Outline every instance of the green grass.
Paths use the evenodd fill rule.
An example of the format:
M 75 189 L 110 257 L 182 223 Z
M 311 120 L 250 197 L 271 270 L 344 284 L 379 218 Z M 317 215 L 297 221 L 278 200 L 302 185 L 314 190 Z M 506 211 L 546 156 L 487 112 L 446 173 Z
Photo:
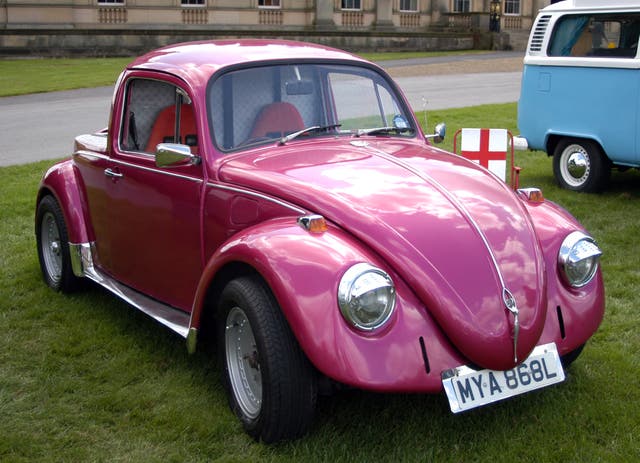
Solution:
M 0 60 L 0 97 L 83 88 L 89 88 L 107 85 L 113 85 L 119 74 L 133 58 L 84 58 L 82 59 L 22 59 Z
M 98 86 L 113 85 L 118 75 L 134 58 L 39 58 L 37 59 L 0 59 L 0 97 L 84 88 L 90 88 Z M 486 51 L 455 51 L 453 52 L 402 52 L 380 53 L 365 53 L 360 55 L 367 59 L 375 61 L 379 61 L 475 53 L 486 53 Z
M 419 58 L 432 57 L 477 54 L 479 55 L 489 53 L 487 50 L 463 50 L 459 51 L 444 51 L 422 52 L 387 52 L 365 53 L 358 53 L 358 55 L 368 60 L 379 62 L 382 61 Z
M 578 194 L 558 189 L 553 183 L 550 160 L 543 153 L 517 153 L 518 163 L 523 166 L 522 185 L 542 187 L 546 197 L 566 207 L 588 227 L 604 249 L 603 266 L 607 292 L 607 310 L 603 324 L 569 372 L 565 383 L 460 415 L 451 415 L 443 395 L 386 395 L 353 390 L 320 400 L 312 433 L 302 440 L 271 447 L 249 440 L 229 410 L 211 355 L 203 352 L 189 357 L 180 338 L 98 288 L 71 295 L 56 294 L 46 287 L 40 277 L 33 234 L 34 205 L 38 181 L 51 161 L 0 169 L 0 211 L 0 392 L 0 462 L 108 461 L 113 462 L 285 461 L 496 462 L 640 462 L 640 389 L 636 383 L 640 367 L 640 317 L 636 301 L 640 280 L 638 241 L 640 234 L 640 175 L 634 171 L 614 174 L 611 187 L 602 195 Z M 515 104 L 504 104 L 429 113 L 429 126 L 444 119 L 449 125 L 449 139 L 460 125 L 514 127 Z

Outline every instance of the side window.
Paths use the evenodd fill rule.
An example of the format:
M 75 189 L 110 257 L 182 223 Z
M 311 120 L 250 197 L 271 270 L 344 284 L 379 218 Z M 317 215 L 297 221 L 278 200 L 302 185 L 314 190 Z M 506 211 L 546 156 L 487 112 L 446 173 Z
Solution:
M 127 84 L 124 113 L 120 136 L 120 146 L 122 150 L 149 153 L 154 153 L 159 143 L 182 143 L 190 146 L 193 154 L 198 154 L 198 138 L 193 110 L 186 93 L 175 86 L 164 82 L 147 79 L 132 79 Z
M 632 58 L 636 56 L 637 49 L 640 32 L 640 15 L 634 14 L 587 14 L 583 15 L 569 15 L 561 18 L 556 24 L 548 52 L 549 56 L 600 57 L 607 57 Z

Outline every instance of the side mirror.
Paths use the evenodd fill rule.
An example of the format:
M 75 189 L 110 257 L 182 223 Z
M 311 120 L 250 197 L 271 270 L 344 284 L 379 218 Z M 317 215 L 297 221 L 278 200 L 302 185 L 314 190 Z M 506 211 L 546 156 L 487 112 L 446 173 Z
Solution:
M 201 161 L 201 157 L 192 154 L 189 146 L 181 144 L 169 143 L 162 143 L 157 145 L 155 156 L 156 167 L 168 167 L 180 165 L 198 165 Z
M 427 139 L 433 139 L 434 144 L 435 143 L 440 143 L 444 140 L 446 133 L 446 124 L 444 123 L 440 123 L 436 125 L 436 126 L 433 134 L 424 136 Z

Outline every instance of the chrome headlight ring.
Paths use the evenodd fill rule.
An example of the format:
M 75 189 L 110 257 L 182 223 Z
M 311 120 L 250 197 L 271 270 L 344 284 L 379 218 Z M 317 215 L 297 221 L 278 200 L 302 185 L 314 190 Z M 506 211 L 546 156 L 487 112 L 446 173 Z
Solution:
M 577 288 L 583 287 L 590 282 L 596 273 L 599 265 L 599 260 L 602 252 L 593 238 L 580 231 L 576 231 L 569 234 L 564 240 L 560 248 L 558 256 L 558 263 L 561 275 L 566 283 L 572 287 Z
M 396 296 L 395 287 L 390 277 L 385 271 L 366 263 L 358 263 L 349 268 L 343 275 L 338 288 L 338 304 L 344 319 L 354 327 L 362 331 L 371 331 L 382 327 L 390 318 L 395 308 Z

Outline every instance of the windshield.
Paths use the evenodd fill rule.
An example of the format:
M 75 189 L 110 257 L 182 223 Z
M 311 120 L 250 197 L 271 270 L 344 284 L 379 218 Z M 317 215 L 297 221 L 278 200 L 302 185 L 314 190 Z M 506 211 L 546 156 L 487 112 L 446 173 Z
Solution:
M 241 69 L 229 72 L 215 79 L 209 89 L 208 100 L 208 110 L 215 142 L 221 151 L 228 151 L 263 143 L 281 142 L 286 143 L 295 139 L 330 135 L 335 136 L 392 136 L 411 137 L 416 134 L 412 121 L 393 88 L 385 78 L 370 68 L 336 64 L 284 64 Z

